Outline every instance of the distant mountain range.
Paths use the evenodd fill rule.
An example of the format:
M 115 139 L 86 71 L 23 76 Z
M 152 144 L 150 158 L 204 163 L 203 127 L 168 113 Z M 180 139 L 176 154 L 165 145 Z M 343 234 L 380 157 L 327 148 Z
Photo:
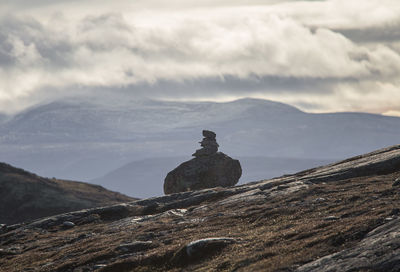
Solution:
M 112 171 L 101 177 L 91 180 L 90 182 L 104 186 L 113 190 L 120 190 L 124 192 L 134 192 L 134 195 L 141 198 L 155 196 L 159 196 L 163 194 L 163 184 L 166 174 L 183 162 L 189 160 L 191 157 L 166 157 L 164 158 L 151 158 L 138 161 L 134 161 Z M 332 161 L 326 160 L 300 159 L 296 158 L 278 158 L 256 157 L 240 157 L 240 161 L 242 168 L 246 170 L 240 179 L 239 184 L 251 181 L 257 181 L 280 176 L 283 174 L 295 173 L 301 170 L 330 163 Z
M 0 113 L 0 124 L 4 123 L 7 119 L 7 115 L 3 114 Z
M 55 179 L 49 179 L 43 178 L 31 173 L 4 163 L 0 163 L 0 224 L 12 224 L 20 222 L 24 222 L 42 217 L 89 208 L 136 200 L 119 193 L 109 191 L 100 186 L 85 183 Z
M 142 181 L 134 177 L 147 177 L 151 180 L 146 184 L 162 184 L 160 177 L 165 175 L 174 161 L 174 167 L 182 161 L 169 160 L 167 164 L 157 164 L 165 159 L 160 158 L 180 157 L 190 159 L 190 156 L 199 146 L 197 142 L 201 140 L 201 129 L 215 130 L 221 151 L 243 162 L 243 181 L 290 173 L 294 170 L 311 167 L 399 143 L 400 118 L 361 113 L 306 114 L 290 105 L 265 100 L 243 99 L 227 103 L 214 103 L 214 102 L 166 102 L 167 101 L 137 100 L 127 96 L 115 96 L 106 98 L 88 98 L 67 99 L 33 107 L 8 118 L 9 120 L 0 123 L 0 161 L 5 161 L 47 177 L 58 177 L 64 179 L 105 181 L 104 177 L 113 171 L 133 162 L 149 161 L 148 167 L 131 167 L 136 170 L 129 180 L 133 185 Z M 122 191 L 133 196 L 139 191 L 147 191 L 146 187 L 129 191 L 114 185 L 122 180 L 109 180 L 103 186 Z M 274 168 L 268 158 L 282 159 L 282 167 Z M 167 171 L 150 177 L 146 172 Z M 145 194 L 158 194 L 161 191 L 152 189 Z M 247 163 L 246 160 L 260 163 Z M 255 172 L 261 175 L 253 176 Z

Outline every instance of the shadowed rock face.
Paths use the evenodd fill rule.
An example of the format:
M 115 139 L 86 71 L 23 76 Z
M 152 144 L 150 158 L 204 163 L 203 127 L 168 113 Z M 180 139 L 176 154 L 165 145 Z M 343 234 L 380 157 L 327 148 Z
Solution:
M 79 182 L 43 178 L 23 170 L 4 163 L 0 163 L 0 223 L 10 224 L 27 221 L 47 216 L 89 208 L 134 200 L 135 199 L 115 192 L 109 191 L 101 186 Z
M 195 158 L 180 165 L 172 171 L 168 173 L 164 183 L 164 193 L 167 194 L 196 190 L 221 186 L 222 187 L 227 187 L 236 185 L 242 173 L 241 165 L 238 160 L 233 159 L 221 152 L 217 152 L 219 146 L 216 141 L 216 133 L 204 129 L 202 133 L 204 137 L 200 143 L 202 148 L 197 150 L 193 155 Z
M 169 173 L 165 179 L 164 186 L 164 190 L 165 194 L 175 193 L 193 190 L 197 190 L 221 186 L 222 187 L 227 187 L 235 185 L 238 181 L 242 173 L 242 170 L 239 161 L 231 158 L 223 153 L 219 152 L 209 156 L 201 156 L 185 162 Z
M 185 192 L 125 203 L 62 214 L 19 225 L 5 226 L 0 225 L 0 271 L 95 271 L 228 271 L 375 271 L 398 272 L 400 251 L 400 188 L 393 183 L 400 177 L 400 146 L 394 146 L 357 157 L 294 174 L 228 188 L 216 188 Z M 66 229 L 65 222 L 72 222 L 71 226 Z

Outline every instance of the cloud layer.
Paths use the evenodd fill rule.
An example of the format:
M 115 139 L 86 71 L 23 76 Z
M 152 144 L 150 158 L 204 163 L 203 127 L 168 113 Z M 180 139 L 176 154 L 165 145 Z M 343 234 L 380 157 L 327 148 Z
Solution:
M 398 1 L 359 0 L 301 1 L 240 1 L 233 4 L 228 1 L 186 1 L 170 1 L 168 7 L 160 0 L 130 2 L 121 0 L 110 6 L 109 1 L 57 1 L 57 5 L 45 0 L 28 1 L 19 0 L 9 4 L 0 4 L 0 10 L 7 11 L 0 14 L 0 109 L 11 112 L 42 100 L 76 94 L 95 89 L 106 89 L 110 91 L 129 90 L 136 95 L 167 99 L 225 100 L 248 96 L 272 99 L 289 103 L 309 111 L 362 111 L 400 115 L 400 6 Z

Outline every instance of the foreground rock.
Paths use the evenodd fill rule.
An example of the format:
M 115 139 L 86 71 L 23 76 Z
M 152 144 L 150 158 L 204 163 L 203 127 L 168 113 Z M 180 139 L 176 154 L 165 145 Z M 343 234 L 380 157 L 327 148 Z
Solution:
M 398 186 L 400 185 L 400 178 L 397 178 L 392 185 L 393 187 Z
M 331 255 L 326 256 L 310 263 L 302 266 L 295 271 L 302 272 L 338 271 L 400 271 L 400 219 L 396 219 L 396 220 L 381 226 L 367 234 L 365 238 L 360 243 L 353 247 Z
M 220 250 L 227 246 L 236 242 L 236 239 L 231 238 L 227 237 L 214 237 L 212 238 L 207 238 L 193 241 L 186 245 L 174 255 L 171 261 L 173 264 L 182 266 L 186 264 L 206 257 L 216 253 Z
M 164 190 L 165 194 L 168 194 L 201 189 L 217 187 L 227 187 L 236 185 L 242 173 L 242 170 L 239 161 L 233 159 L 221 152 L 217 152 L 219 146 L 216 141 L 216 135 L 213 131 L 203 130 L 204 139 L 200 143 L 202 148 L 197 150 L 193 155 L 195 158 L 180 165 L 172 171 L 168 173 L 164 183 Z
M 400 145 L 325 166 L 278 178 L 227 188 L 215 188 L 186 192 L 57 215 L 21 225 L 3 226 L 0 232 L 0 271 L 166 271 L 386 271 L 390 272 L 399 271 L 400 241 L 400 220 L 399 216 L 400 194 L 398 187 L 392 187 L 393 181 L 400 176 Z M 62 225 L 66 220 L 75 223 L 74 228 L 66 228 Z
M 57 214 L 99 206 L 109 205 L 114 203 L 130 201 L 135 199 L 118 193 L 109 191 L 100 186 L 79 182 L 43 178 L 23 170 L 4 163 L 0 163 L 0 223 L 11 224 L 26 221 Z

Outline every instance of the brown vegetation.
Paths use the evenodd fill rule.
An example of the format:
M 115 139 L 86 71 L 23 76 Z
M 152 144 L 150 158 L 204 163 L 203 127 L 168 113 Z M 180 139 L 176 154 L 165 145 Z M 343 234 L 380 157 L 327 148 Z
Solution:
M 399 212 L 400 202 L 399 188 L 392 186 L 394 180 L 400 176 L 400 147 L 394 160 L 390 160 L 391 172 L 387 167 L 384 174 L 371 174 L 363 168 L 358 172 L 352 172 L 364 157 L 352 160 L 352 166 L 345 166 L 347 162 L 316 169 L 294 175 L 228 189 L 217 188 L 196 193 L 184 193 L 157 199 L 133 202 L 131 207 L 145 207 L 141 209 L 132 209 L 124 215 L 108 218 L 96 211 L 97 220 L 67 229 L 60 224 L 49 227 L 34 227 L 27 225 L 3 233 L 0 237 L 0 255 L 0 266 L 3 271 L 114 271 L 292 271 L 302 265 L 327 255 L 355 246 L 372 230 L 396 218 Z M 188 260 L 181 252 L 190 241 L 210 237 L 233 237 L 237 242 L 204 253 L 201 258 Z M 121 246 L 135 241 L 151 241 L 153 245 L 145 248 L 121 250 Z M 340 172 L 350 174 L 351 178 L 330 179 Z M 320 173 L 331 170 L 329 177 L 321 178 Z M 320 178 L 317 182 L 309 182 L 316 177 Z M 367 267 L 361 271 L 374 271 Z

